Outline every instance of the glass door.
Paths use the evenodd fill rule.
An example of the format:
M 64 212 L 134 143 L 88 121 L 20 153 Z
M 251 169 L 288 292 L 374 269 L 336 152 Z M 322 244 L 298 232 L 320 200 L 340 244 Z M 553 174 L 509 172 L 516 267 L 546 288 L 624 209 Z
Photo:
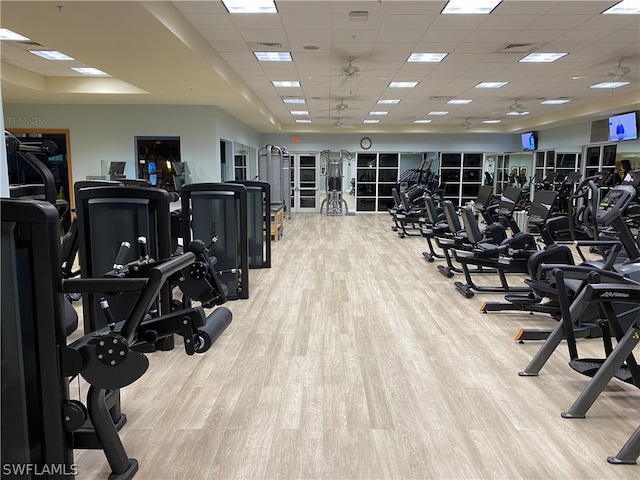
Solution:
M 293 165 L 292 174 L 292 199 L 291 212 L 310 212 L 317 213 L 319 210 L 319 177 L 319 164 L 317 155 L 299 154 L 292 154 Z

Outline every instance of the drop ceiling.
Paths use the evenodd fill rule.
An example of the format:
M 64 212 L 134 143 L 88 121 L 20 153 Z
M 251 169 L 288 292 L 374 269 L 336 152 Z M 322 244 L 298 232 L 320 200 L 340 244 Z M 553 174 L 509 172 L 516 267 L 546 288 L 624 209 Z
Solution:
M 640 16 L 600 14 L 618 1 L 547 1 L 505 0 L 489 15 L 440 15 L 446 1 L 311 1 L 277 1 L 278 14 L 229 14 L 220 1 L 134 2 L 88 1 L 1 1 L 1 26 L 22 34 L 45 49 L 58 50 L 74 58 L 74 62 L 57 62 L 41 59 L 28 52 L 29 45 L 2 41 L 2 96 L 5 103 L 79 103 L 215 105 L 262 133 L 285 132 L 514 132 L 602 118 L 607 115 L 640 108 Z M 551 63 L 525 63 L 518 61 L 531 52 L 567 52 L 565 56 Z M 291 51 L 293 62 L 259 62 L 253 54 L 257 51 Z M 412 53 L 448 53 L 440 63 L 408 63 L 407 58 Z M 70 70 L 68 66 L 92 66 L 109 74 L 107 78 L 84 77 Z M 616 78 L 632 83 L 617 89 L 593 89 L 591 85 Z M 275 88 L 271 82 L 281 80 L 299 80 L 299 88 Z M 474 86 L 485 81 L 509 82 L 500 89 L 479 89 Z M 414 89 L 390 89 L 391 81 L 419 82 Z M 366 20 L 352 21 L 349 12 L 366 12 Z M 570 99 L 562 105 L 542 105 L 548 99 Z M 305 104 L 285 104 L 283 98 L 304 98 Z M 377 105 L 380 99 L 397 99 L 397 104 Z M 449 104 L 452 99 L 473 100 L 466 104 Z M 295 110 L 309 111 L 309 116 L 292 115 Z M 309 119 L 312 123 L 296 124 L 299 118 Z M 380 120 L 376 125 L 362 122 L 374 119 Z M 496 124 L 484 124 L 485 120 L 501 120 Z M 507 115 L 511 112 L 530 112 L 525 115 Z M 438 111 L 447 115 L 428 115 Z

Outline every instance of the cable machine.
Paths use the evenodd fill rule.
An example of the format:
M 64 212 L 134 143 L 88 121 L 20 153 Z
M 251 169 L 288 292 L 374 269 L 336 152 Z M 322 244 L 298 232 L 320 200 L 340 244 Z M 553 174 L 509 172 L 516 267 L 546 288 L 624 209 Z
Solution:
M 326 150 L 319 153 L 322 156 L 326 156 L 326 165 L 325 188 L 327 196 L 322 202 L 320 208 L 321 214 L 326 203 L 327 207 L 327 215 L 331 216 L 350 215 L 355 215 L 355 212 L 349 212 L 347 204 L 343 197 L 343 164 L 344 160 L 352 160 L 353 154 L 345 150 L 335 151 Z
M 269 182 L 271 189 L 271 204 L 279 204 L 283 205 L 289 219 L 291 218 L 290 205 L 291 207 L 291 159 L 290 155 L 284 147 L 269 144 L 259 150 L 258 159 L 258 176 L 257 180 Z

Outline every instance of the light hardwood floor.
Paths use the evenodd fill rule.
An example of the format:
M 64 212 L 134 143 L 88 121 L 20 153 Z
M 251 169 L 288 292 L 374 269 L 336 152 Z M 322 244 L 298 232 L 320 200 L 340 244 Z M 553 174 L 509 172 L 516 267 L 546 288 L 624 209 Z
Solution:
M 544 316 L 510 312 L 483 314 L 478 309 L 483 300 L 502 300 L 500 294 L 482 294 L 466 299 L 421 254 L 426 245 L 423 238 L 400 238 L 390 230 L 391 217 L 377 214 L 337 217 L 314 214 L 296 214 L 286 220 L 283 240 L 273 244 L 273 268 L 250 271 L 250 299 L 226 303 L 235 315 L 232 324 L 207 354 L 187 358 L 179 341 L 173 351 L 150 354 L 151 368 L 139 381 L 122 390 L 123 410 L 130 420 L 120 433 L 129 456 L 140 460 L 138 479 L 592 479 L 639 479 L 640 467 L 608 465 L 605 456 L 615 454 L 640 422 L 640 390 L 614 380 L 588 413 L 586 420 L 560 418 L 589 380 L 570 369 L 564 343 L 536 379 L 518 376 L 542 343 L 517 344 L 512 337 L 521 326 L 553 327 L 554 322 Z M 110 470 L 101 451 L 77 451 L 76 457 L 81 479 L 106 478 Z M 602 356 L 599 339 L 579 340 L 579 350 L 586 356 Z

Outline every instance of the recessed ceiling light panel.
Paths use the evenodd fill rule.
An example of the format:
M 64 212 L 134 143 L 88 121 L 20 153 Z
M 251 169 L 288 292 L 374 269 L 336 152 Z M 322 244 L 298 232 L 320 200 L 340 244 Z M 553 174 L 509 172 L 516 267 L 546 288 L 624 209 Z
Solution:
M 570 102 L 570 100 L 568 99 L 551 99 L 540 102 L 540 103 L 544 105 L 555 105 L 562 104 Z
M 525 111 L 519 112 L 515 111 L 511 111 L 506 114 L 509 116 L 520 116 L 527 115 L 531 112 Z
M 432 120 L 422 119 L 418 120 L 415 120 L 414 123 L 423 124 L 427 124 L 432 122 Z
M 406 62 L 439 62 L 443 60 L 449 53 L 412 53 Z
M 640 1 L 636 0 L 624 0 L 604 11 L 603 14 L 640 14 Z
M 519 62 L 552 62 L 568 54 L 566 53 L 532 53 L 519 60 Z
M 485 120 L 481 122 L 485 124 L 494 124 L 501 123 L 501 120 Z
M 306 103 L 305 99 L 301 98 L 283 98 L 283 102 L 286 104 L 304 104 Z
M 490 14 L 501 1 L 502 0 L 450 0 L 443 9 L 442 14 Z
M 383 100 L 385 99 L 381 99 L 377 101 L 377 104 L 397 104 L 401 101 L 398 99 L 389 99 Z
M 389 113 L 386 111 L 373 111 L 369 112 L 369 115 L 376 115 L 381 116 L 386 115 Z
M 1 28 L 0 31 L 0 40 L 15 41 L 29 41 L 30 39 L 10 30 L 5 28 Z
M 610 89 L 617 88 L 630 84 L 629 83 L 631 82 L 603 82 L 593 85 L 591 85 L 590 88 L 601 88 L 605 89 L 612 88 Z
M 472 100 L 470 99 L 452 99 L 447 102 L 449 104 L 468 104 L 472 102 Z
M 292 115 L 307 116 L 309 115 L 309 112 L 307 111 L 292 111 L 290 112 Z
M 272 81 L 272 84 L 276 87 L 300 87 L 300 82 L 298 81 Z
M 295 122 L 298 123 L 312 123 L 312 120 L 308 119 L 296 119 Z
M 48 60 L 65 61 L 71 61 L 75 59 L 61 52 L 52 50 L 30 50 L 29 52 L 40 57 Z
M 222 0 L 222 1 L 229 13 L 277 13 L 277 9 L 273 0 Z
M 108 74 L 96 68 L 90 67 L 69 67 L 73 70 L 84 75 L 94 75 L 107 76 Z
M 428 115 L 439 116 L 447 115 L 450 112 L 446 111 L 432 111 L 428 113 Z
M 290 52 L 254 52 L 254 54 L 259 61 L 287 62 L 292 61 L 292 57 Z
M 500 88 L 508 84 L 510 82 L 481 82 L 474 87 L 477 88 Z
M 391 82 L 388 87 L 389 88 L 413 88 L 417 86 L 418 82 Z
M 373 119 L 366 119 L 362 122 L 366 124 L 373 124 L 381 122 L 379 121 L 381 120 Z

